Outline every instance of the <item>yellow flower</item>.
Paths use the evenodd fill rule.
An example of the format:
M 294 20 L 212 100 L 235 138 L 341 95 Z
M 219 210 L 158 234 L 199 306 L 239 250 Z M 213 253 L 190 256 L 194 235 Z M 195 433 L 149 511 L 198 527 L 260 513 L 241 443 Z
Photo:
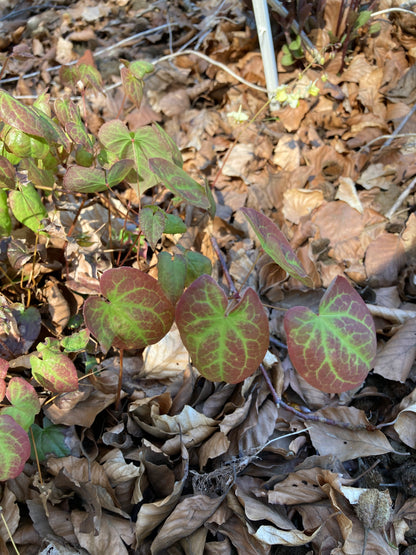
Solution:
M 239 124 L 243 123 L 248 120 L 249 116 L 245 113 L 242 111 L 242 107 L 240 104 L 238 112 L 231 112 L 227 114 L 227 117 L 233 119 L 235 123 Z

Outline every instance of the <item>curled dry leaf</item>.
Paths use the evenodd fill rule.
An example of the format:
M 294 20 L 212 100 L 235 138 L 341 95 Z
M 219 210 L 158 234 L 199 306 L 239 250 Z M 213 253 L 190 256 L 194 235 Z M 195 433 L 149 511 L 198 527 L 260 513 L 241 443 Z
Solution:
M 334 435 L 334 427 L 326 424 L 314 422 L 310 422 L 308 425 L 312 443 L 317 450 L 322 455 L 336 453 L 339 460 L 344 461 L 367 456 L 384 454 L 393 451 L 393 450 L 386 437 L 380 430 L 373 431 L 361 430 L 352 430 L 341 428 L 337 428 L 337 433 Z M 357 427 L 361 426 L 364 427 L 370 425 L 364 412 L 353 407 L 346 407 L 340 406 L 335 408 L 322 409 L 317 413 L 323 416 L 341 422 L 346 422 Z
M 203 526 L 204 522 L 212 515 L 222 502 L 224 496 L 211 498 L 201 494 L 198 494 L 182 499 L 178 504 L 170 515 L 165 521 L 157 536 L 152 544 L 152 554 L 155 555 L 162 550 L 167 548 L 179 540 L 190 535 L 200 527 Z
M 399 381 L 403 384 L 408 377 L 416 356 L 416 345 L 415 341 L 416 331 L 416 317 L 404 323 L 395 334 L 384 346 L 377 354 L 374 365 L 374 373 L 378 374 L 389 380 Z

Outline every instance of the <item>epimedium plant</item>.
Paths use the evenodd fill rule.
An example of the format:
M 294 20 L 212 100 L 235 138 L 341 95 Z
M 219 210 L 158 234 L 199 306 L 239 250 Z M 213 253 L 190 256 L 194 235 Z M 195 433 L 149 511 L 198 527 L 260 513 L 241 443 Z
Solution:
M 257 293 L 251 288 L 228 294 L 211 277 L 211 261 L 200 253 L 188 250 L 178 244 L 175 252 L 157 252 L 157 279 L 133 267 L 115 267 L 104 272 L 100 280 L 101 296 L 90 296 L 85 301 L 83 310 L 86 329 L 60 340 L 49 338 L 36 346 L 37 353 L 30 356 L 32 378 L 45 389 L 57 394 L 76 390 L 78 386 L 77 370 L 69 355 L 85 350 L 91 332 L 97 339 L 104 354 L 112 347 L 120 350 L 141 349 L 162 340 L 175 321 L 194 366 L 208 380 L 238 383 L 250 376 L 261 366 L 269 345 L 268 317 Z M 4 91 L 0 92 L 0 235 L 9 235 L 11 228 L 10 210 L 18 221 L 36 233 L 45 233 L 43 221 L 47 216 L 40 190 L 55 191 L 62 182 L 63 189 L 73 193 L 97 193 L 111 189 L 122 182 L 127 183 L 140 195 L 161 182 L 173 195 L 173 205 L 185 202 L 214 216 L 215 204 L 210 188 L 195 181 L 184 170 L 181 154 L 175 143 L 159 125 L 149 125 L 132 131 L 118 119 L 104 123 L 96 138 L 89 132 L 78 107 L 67 97 L 55 100 L 52 112 L 47 94 L 41 95 L 29 108 Z M 337 277 L 321 299 L 319 315 L 302 306 L 290 309 L 285 316 L 284 324 L 290 358 L 297 371 L 312 385 L 326 392 L 339 393 L 360 386 L 370 369 L 375 356 L 376 338 L 373 320 L 364 302 L 344 277 Z M 0 410 L 0 481 L 15 477 L 21 472 L 31 450 L 28 431 L 34 436 L 41 458 L 50 452 L 66 454 L 61 429 L 45 420 L 43 428 L 33 422 L 41 407 L 36 390 L 25 378 L 14 377 L 7 382 L 8 362 L 0 359 L 0 400 L 8 401 Z M 291 276 L 308 288 L 313 284 L 282 232 L 269 218 L 251 208 L 241 208 L 262 249 Z M 188 229 L 181 218 L 154 205 L 139 208 L 137 220 L 138 235 L 143 237 L 154 252 L 163 234 L 185 233 Z M 85 111 L 85 89 L 103 90 L 100 75 L 91 65 L 81 63 L 71 68 L 62 68 L 61 78 L 69 87 L 81 91 Z M 126 97 L 139 107 L 143 94 L 143 78 L 153 70 L 149 63 L 124 61 L 121 75 Z M 116 408 L 122 384 L 121 364 Z
M 200 275 L 181 293 L 186 281 L 172 282 L 164 279 L 164 268 L 160 265 L 160 281 L 134 268 L 117 268 L 105 271 L 101 279 L 101 293 L 107 299 L 91 297 L 84 303 L 84 314 L 87 327 L 98 339 L 103 350 L 107 351 L 112 346 L 122 349 L 142 348 L 157 342 L 164 337 L 175 319 L 183 342 L 195 367 L 208 380 L 238 383 L 253 374 L 262 362 L 269 345 L 268 319 L 259 297 L 252 288 L 228 298 L 221 287 L 207 274 Z M 318 315 L 303 306 L 294 307 L 287 311 L 284 319 L 289 355 L 295 368 L 306 381 L 324 392 L 341 393 L 361 385 L 371 368 L 376 352 L 376 335 L 373 319 L 363 300 L 344 277 L 339 276 L 331 284 L 322 298 Z M 311 281 L 290 245 L 277 226 L 267 217 L 251 208 L 241 208 L 242 212 L 250 224 L 264 251 L 290 275 L 305 285 L 310 286 Z

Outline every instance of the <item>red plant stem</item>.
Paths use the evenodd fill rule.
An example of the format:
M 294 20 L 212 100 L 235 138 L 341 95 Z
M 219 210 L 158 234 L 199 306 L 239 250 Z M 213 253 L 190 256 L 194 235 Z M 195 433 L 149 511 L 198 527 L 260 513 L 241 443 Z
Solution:
M 286 403 L 277 395 L 269 376 L 263 364 L 260 364 L 260 368 L 267 385 L 271 392 L 274 401 L 279 408 L 279 406 L 303 420 L 311 421 L 338 427 L 354 431 L 364 430 L 371 431 L 377 430 L 377 427 L 369 423 L 365 425 L 354 425 L 348 422 L 341 422 L 330 419 L 323 416 L 310 413 L 305 413 L 294 408 Z
M 221 251 L 215 238 L 211 235 L 211 242 L 215 252 L 221 265 L 223 272 L 228 284 L 230 291 L 232 297 L 236 300 L 240 300 L 240 296 L 235 286 L 231 276 L 228 270 L 225 259 Z

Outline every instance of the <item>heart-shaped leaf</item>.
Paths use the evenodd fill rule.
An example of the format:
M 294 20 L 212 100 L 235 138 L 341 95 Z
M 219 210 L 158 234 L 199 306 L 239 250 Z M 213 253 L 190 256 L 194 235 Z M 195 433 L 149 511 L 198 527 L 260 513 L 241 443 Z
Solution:
M 269 344 L 269 331 L 268 320 L 260 300 L 254 290 L 248 288 L 239 302 L 232 301 L 230 306 L 224 292 L 210 276 L 202 275 L 190 285 L 177 304 L 176 313 L 176 321 L 183 342 L 190 354 L 194 365 L 203 376 L 212 381 L 225 381 L 229 383 L 238 383 L 254 373 L 263 359 Z
M 40 343 L 36 348 L 42 356 L 42 360 L 32 355 L 30 359 L 33 377 L 46 389 L 50 390 L 55 393 L 62 393 L 78 390 L 78 381 L 77 372 L 74 364 L 69 357 L 60 352 L 59 341 L 47 338 L 44 344 Z
M 181 168 L 174 163 L 163 158 L 156 157 L 149 160 L 149 166 L 152 171 L 162 183 L 178 197 L 195 206 L 205 209 L 209 209 L 211 205 L 204 189 L 200 184 L 193 179 Z
M 10 416 L 6 414 L 0 414 L 0 482 L 10 479 L 16 478 L 23 470 L 24 466 L 30 455 L 30 444 L 28 435 L 18 423 Z
M 74 192 L 89 193 L 100 192 L 117 185 L 124 179 L 134 166 L 134 161 L 126 159 L 115 163 L 108 172 L 101 168 L 85 167 L 78 165 L 74 165 L 69 167 L 64 177 L 63 182 L 65 188 L 69 191 Z
M 41 407 L 39 401 L 38 396 L 34 388 L 25 379 L 18 377 L 13 377 L 8 384 L 6 394 L 7 399 L 9 400 L 12 406 L 8 406 L 3 409 L 1 414 L 7 414 L 13 418 L 26 432 L 34 422 L 35 415 L 39 413 Z
M 302 306 L 291 308 L 285 315 L 284 322 L 290 359 L 298 372 L 308 383 L 324 392 L 333 393 L 340 393 L 357 387 L 364 381 L 372 366 L 376 352 L 376 335 L 373 319 L 363 300 L 344 277 L 338 276 L 331 284 L 320 301 L 319 316 L 307 308 Z
M 172 325 L 174 316 L 174 308 L 155 279 L 147 274 L 136 269 L 128 267 L 121 267 L 108 270 L 103 273 L 100 282 L 101 291 L 108 301 L 98 297 L 89 297 L 84 304 L 84 316 L 87 327 L 98 339 L 105 353 L 111 346 L 121 349 L 139 349 L 157 342 L 164 337 Z
M 40 196 L 38 192 L 31 183 L 25 185 L 21 185 L 20 191 L 18 189 L 10 191 L 10 203 L 13 213 L 17 220 L 36 233 L 42 228 L 41 220 L 47 217 L 47 212 L 43 204 Z
M 251 208 L 241 208 L 240 210 L 246 217 L 253 229 L 264 251 L 280 266 L 290 275 L 301 282 L 308 287 L 312 287 L 312 282 L 287 240 L 276 224 L 266 216 Z

